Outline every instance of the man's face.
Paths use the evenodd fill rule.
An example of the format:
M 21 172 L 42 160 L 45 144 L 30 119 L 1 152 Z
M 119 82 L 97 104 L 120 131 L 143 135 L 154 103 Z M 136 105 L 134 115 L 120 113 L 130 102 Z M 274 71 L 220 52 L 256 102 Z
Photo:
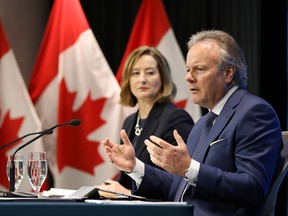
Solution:
M 185 78 L 188 83 L 188 86 L 192 96 L 192 99 L 194 103 L 206 108 L 211 109 L 220 101 L 225 94 L 225 87 L 227 83 L 226 77 L 226 73 L 219 70 L 221 62 L 220 54 L 218 44 L 214 41 L 203 41 L 195 44 L 190 48 L 187 54 L 186 62 L 187 74 Z

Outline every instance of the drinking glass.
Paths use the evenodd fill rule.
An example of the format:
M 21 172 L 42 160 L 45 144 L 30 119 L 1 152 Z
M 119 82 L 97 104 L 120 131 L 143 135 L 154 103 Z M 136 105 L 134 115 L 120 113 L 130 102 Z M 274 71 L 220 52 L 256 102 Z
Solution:
M 47 159 L 46 152 L 29 152 L 28 157 L 28 164 L 27 169 L 28 167 L 28 177 L 35 194 L 36 195 L 38 196 L 42 185 L 46 178 L 47 174 Z
M 16 154 L 15 156 L 14 154 L 14 158 L 15 176 L 15 182 L 14 187 L 15 191 L 17 191 L 22 180 L 23 180 L 24 172 L 24 156 L 21 154 Z M 12 157 L 12 155 L 9 155 L 6 166 L 6 172 L 8 179 L 9 182 L 10 180 L 10 169 Z

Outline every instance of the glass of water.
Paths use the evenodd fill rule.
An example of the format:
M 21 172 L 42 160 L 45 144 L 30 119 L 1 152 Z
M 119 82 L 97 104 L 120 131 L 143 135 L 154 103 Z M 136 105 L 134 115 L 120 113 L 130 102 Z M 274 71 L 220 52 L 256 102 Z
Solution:
M 15 156 L 14 154 L 14 158 L 15 176 L 15 182 L 14 187 L 15 191 L 17 191 L 21 182 L 22 182 L 24 174 L 24 156 L 21 154 L 16 154 Z M 10 180 L 10 169 L 11 165 L 12 155 L 9 155 L 6 166 L 6 172 L 8 179 L 9 182 Z
M 35 194 L 36 195 L 38 196 L 40 191 L 41 187 L 45 180 L 47 175 L 47 159 L 46 152 L 29 152 L 28 159 L 28 164 L 27 168 L 28 172 L 28 177 Z

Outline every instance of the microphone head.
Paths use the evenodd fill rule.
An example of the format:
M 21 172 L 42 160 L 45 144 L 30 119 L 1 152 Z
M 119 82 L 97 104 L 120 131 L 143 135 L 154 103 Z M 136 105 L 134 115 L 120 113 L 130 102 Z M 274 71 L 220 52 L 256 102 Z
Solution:
M 78 119 L 73 119 L 75 120 L 71 120 L 70 123 L 71 126 L 77 126 L 81 124 L 81 121 Z

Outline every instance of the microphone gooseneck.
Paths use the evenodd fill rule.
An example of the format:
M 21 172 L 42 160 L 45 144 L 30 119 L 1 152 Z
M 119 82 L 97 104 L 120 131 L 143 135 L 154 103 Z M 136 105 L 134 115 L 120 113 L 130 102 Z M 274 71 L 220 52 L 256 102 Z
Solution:
M 30 133 L 23 136 L 8 143 L 2 146 L 0 146 L 0 150 L 1 150 L 21 140 L 29 136 L 34 135 L 40 134 L 46 131 L 46 130 L 43 131 Z M 50 133 L 46 133 L 48 134 L 46 135 L 51 134 L 53 133 L 53 131 L 50 131 Z
M 13 154 L 11 159 L 10 172 L 10 191 L 13 192 L 14 192 L 15 188 L 14 189 L 15 179 L 15 170 L 14 157 L 17 152 L 31 143 L 43 136 L 49 134 L 53 133 L 53 130 L 58 127 L 61 126 L 66 126 L 68 125 L 73 126 L 77 126 L 81 124 L 81 121 L 77 119 L 75 119 L 68 122 L 55 125 L 52 127 L 41 132 L 40 134 L 29 141 L 22 145 L 18 148 L 17 148 Z

